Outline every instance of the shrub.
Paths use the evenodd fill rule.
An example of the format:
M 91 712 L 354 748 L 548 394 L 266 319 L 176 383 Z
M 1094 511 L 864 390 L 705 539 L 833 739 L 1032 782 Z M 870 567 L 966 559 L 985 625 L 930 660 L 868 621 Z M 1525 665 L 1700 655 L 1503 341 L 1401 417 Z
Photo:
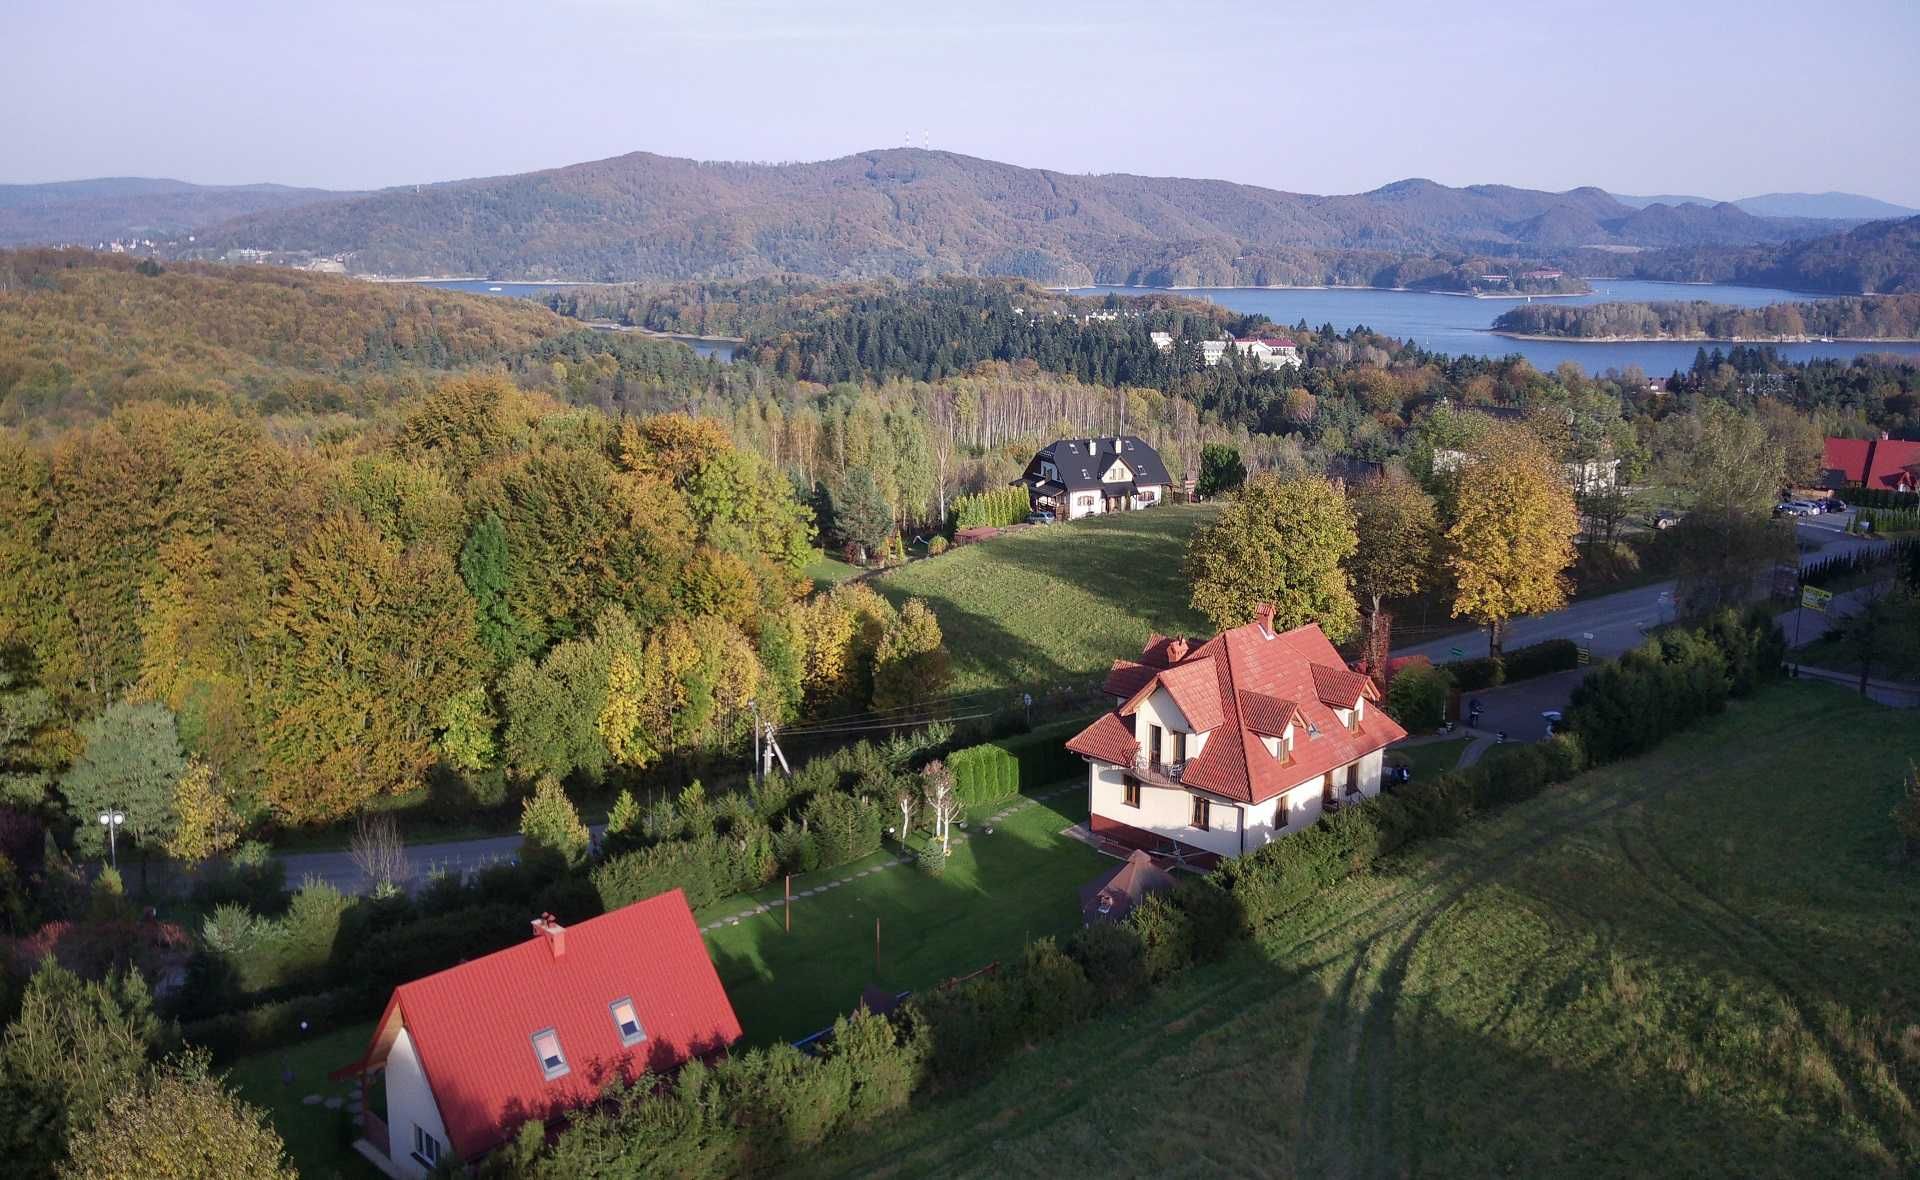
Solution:
M 1552 639 L 1503 653 L 1502 661 L 1505 680 L 1509 682 L 1522 680 L 1562 671 L 1572 670 L 1578 666 L 1578 646 L 1572 639 Z
M 915 858 L 917 868 L 922 872 L 933 877 L 943 876 L 949 855 L 945 848 L 939 841 L 930 839 L 916 851 Z
M 844 1074 L 846 1121 L 854 1127 L 868 1125 L 883 1115 L 905 1108 L 918 1081 L 922 1045 L 915 1039 L 902 1037 L 891 1020 L 858 1010 L 853 1015 L 837 1018 L 832 1035 L 819 1051 L 823 1067 Z
M 1139 935 L 1142 951 L 1142 964 L 1148 981 L 1155 984 L 1191 964 L 1194 959 L 1194 926 L 1185 913 L 1174 905 L 1163 893 L 1147 896 L 1127 917 L 1126 922 Z
M 1395 674 L 1388 688 L 1385 703 L 1386 712 L 1409 731 L 1417 733 L 1438 728 L 1445 719 L 1447 695 L 1453 682 L 1447 671 L 1432 666 L 1410 665 Z
M 929 556 L 938 556 L 947 552 L 950 546 L 948 539 L 944 536 L 935 536 L 929 541 L 927 549 Z
M 1451 662 L 1444 667 L 1451 676 L 1456 687 L 1465 692 L 1484 690 L 1503 684 L 1507 676 L 1503 660 L 1489 657 Z
M 780 871 L 790 874 L 810 872 L 819 867 L 820 861 L 819 848 L 811 833 L 794 823 L 774 836 L 774 847 Z
M 234 1011 L 182 1025 L 181 1036 L 186 1043 L 206 1048 L 217 1060 L 226 1061 L 326 1032 L 336 1023 L 357 1020 L 366 1013 L 369 1004 L 363 992 L 352 988 L 314 993 Z M 301 1079 L 302 1084 L 316 1083 L 323 1079 Z
M 550 857 L 569 867 L 578 866 L 587 858 L 591 841 L 589 832 L 557 777 L 547 774 L 540 779 L 532 796 L 524 801 L 520 827 L 525 854 L 530 857 Z
M 772 880 L 780 863 L 776 858 L 774 838 L 764 826 L 756 825 L 752 831 L 741 835 L 710 835 L 696 839 L 668 841 L 606 860 L 591 873 L 592 880 L 606 911 L 676 888 L 684 890 L 689 906 L 696 909 L 724 896 L 756 888 Z
M 193 887 L 193 900 L 201 906 L 210 907 L 225 903 L 242 904 L 257 914 L 275 914 L 284 909 L 288 901 L 284 870 L 268 845 L 259 841 L 245 841 L 240 844 L 223 864 L 207 869 Z
M 1240 904 L 1230 891 L 1211 877 L 1182 877 L 1168 896 L 1170 903 L 1185 916 L 1191 931 L 1192 955 L 1197 962 L 1219 958 L 1235 942 L 1247 935 L 1248 929 Z
M 813 797 L 804 810 L 806 826 L 818 848 L 818 867 L 829 868 L 856 860 L 878 850 L 881 846 L 885 814 L 873 800 L 838 794 L 824 794 Z
M 1059 947 L 1050 936 L 1028 942 L 1010 975 L 1020 990 L 1021 1030 L 1027 1037 L 1043 1037 L 1053 1030 L 1082 1020 L 1095 1009 L 1095 990 L 1081 965 Z
M 971 806 L 994 803 L 1019 793 L 1021 780 L 1020 767 L 1016 758 L 1006 750 L 994 744 L 983 744 L 954 752 L 946 761 L 954 776 L 956 794 L 964 805 Z
M 1069 936 L 1066 951 L 1079 965 L 1102 1000 L 1110 1003 L 1128 1000 L 1143 991 L 1148 984 L 1141 936 L 1132 926 L 1108 922 L 1097 922 Z

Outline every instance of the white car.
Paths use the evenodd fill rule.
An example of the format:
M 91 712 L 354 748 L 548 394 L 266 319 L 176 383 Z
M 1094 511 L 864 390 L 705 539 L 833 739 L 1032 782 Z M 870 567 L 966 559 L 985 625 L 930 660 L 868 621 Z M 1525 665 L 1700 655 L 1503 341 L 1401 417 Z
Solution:
M 1773 512 L 1776 517 L 1785 516 L 1808 516 L 1816 514 L 1820 509 L 1805 501 L 1789 500 L 1777 504 Z

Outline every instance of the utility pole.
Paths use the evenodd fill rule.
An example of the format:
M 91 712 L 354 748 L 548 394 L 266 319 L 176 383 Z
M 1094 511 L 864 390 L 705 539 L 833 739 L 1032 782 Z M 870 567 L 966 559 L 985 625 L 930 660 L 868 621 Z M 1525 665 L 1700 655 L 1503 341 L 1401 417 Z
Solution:
M 761 750 L 762 728 L 757 698 L 750 702 L 753 714 L 754 749 L 753 754 L 753 778 L 756 785 L 763 781 L 763 774 L 761 766 Z

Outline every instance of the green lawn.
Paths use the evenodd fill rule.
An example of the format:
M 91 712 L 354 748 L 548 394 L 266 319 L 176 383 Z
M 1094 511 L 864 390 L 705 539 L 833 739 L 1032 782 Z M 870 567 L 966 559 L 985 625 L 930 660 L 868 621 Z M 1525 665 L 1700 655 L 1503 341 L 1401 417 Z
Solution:
M 1897 864 L 1889 815 L 1908 759 L 1920 756 L 1920 724 L 1833 687 L 1801 683 L 1772 689 L 1644 758 L 1596 772 L 1411 851 L 1393 870 L 1347 881 L 1227 960 L 1191 971 L 1140 1006 L 1099 1018 L 1006 1063 L 987 1085 L 928 1103 L 811 1161 L 815 1174 L 980 1175 L 1622 1176 L 1859 1177 L 1914 1175 L 1920 1166 L 1920 865 Z
M 245 1100 L 269 1112 L 302 1177 L 311 1180 L 379 1178 L 379 1172 L 351 1149 L 344 1125 L 348 1117 L 343 1110 L 330 1110 L 322 1103 L 308 1105 L 302 1100 L 309 1095 L 347 1099 L 350 1082 L 329 1083 L 327 1073 L 357 1059 L 365 1050 L 373 1026 L 368 1022 L 317 1034 L 310 1040 L 237 1060 L 229 1069 L 229 1082 Z M 287 1069 L 293 1072 L 291 1084 L 282 1079 Z
M 954 661 L 954 692 L 1013 685 L 1048 685 L 1102 675 L 1115 657 L 1136 656 L 1150 632 L 1205 634 L 1213 629 L 1188 604 L 1189 589 L 1180 569 L 1189 535 L 1219 512 L 1217 504 L 1166 506 L 1029 529 L 909 565 L 874 580 L 873 586 L 896 604 L 912 596 L 924 599 L 935 610 Z
M 1058 833 L 1086 815 L 1084 790 L 1026 806 L 988 834 L 982 821 L 972 821 L 941 878 L 930 877 L 911 864 L 893 864 L 856 878 L 854 874 L 891 861 L 891 851 L 854 864 L 793 879 L 792 933 L 785 932 L 782 906 L 707 933 L 708 947 L 750 1044 L 800 1038 L 853 1008 L 869 982 L 897 990 L 923 988 L 1018 952 L 1030 937 L 1067 934 L 1080 925 L 1077 888 L 1116 862 Z M 782 898 L 781 885 L 721 902 L 697 914 L 703 925 Z M 813 896 L 799 897 L 800 891 L 852 876 L 851 881 Z M 879 969 L 875 973 L 875 920 L 880 924 Z
M 1464 738 L 1392 748 L 1388 753 L 1389 758 L 1399 758 L 1412 768 L 1414 781 L 1428 780 L 1456 768 L 1460 757 L 1472 739 Z
M 804 569 L 803 573 L 815 583 L 817 588 L 825 589 L 865 572 L 859 568 L 832 556 L 823 554 Z

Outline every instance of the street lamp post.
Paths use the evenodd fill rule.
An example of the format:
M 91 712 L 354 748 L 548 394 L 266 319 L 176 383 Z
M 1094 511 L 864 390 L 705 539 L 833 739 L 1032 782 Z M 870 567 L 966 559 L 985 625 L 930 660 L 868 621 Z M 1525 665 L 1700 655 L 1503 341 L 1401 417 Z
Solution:
M 116 810 L 99 813 L 98 822 L 108 830 L 109 838 L 111 863 L 117 870 L 117 842 L 116 837 L 117 829 L 125 823 L 126 817 L 123 812 Z

